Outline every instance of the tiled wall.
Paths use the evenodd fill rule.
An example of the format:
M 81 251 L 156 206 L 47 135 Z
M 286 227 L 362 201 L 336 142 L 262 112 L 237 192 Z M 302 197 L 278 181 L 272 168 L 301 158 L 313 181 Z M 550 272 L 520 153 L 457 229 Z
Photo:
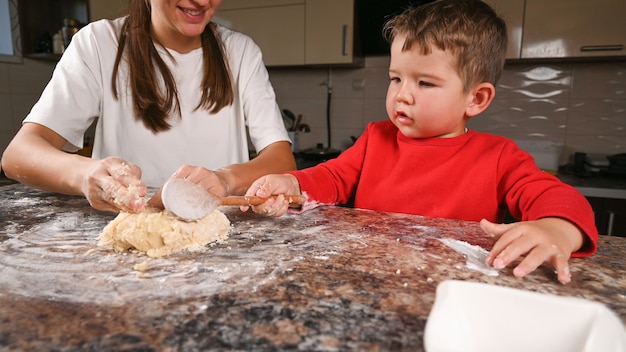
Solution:
M 486 112 L 470 120 L 469 127 L 478 130 L 506 136 L 516 140 L 531 141 L 549 141 L 563 146 L 560 164 L 566 163 L 573 152 L 582 151 L 593 154 L 610 154 L 626 152 L 626 62 L 596 63 L 513 64 L 507 65 L 498 86 L 495 100 Z M 385 96 L 388 83 L 387 66 L 389 57 L 368 57 L 363 69 L 332 69 L 330 76 L 332 83 L 331 125 L 332 147 L 343 148 L 351 144 L 351 136 L 358 136 L 368 122 L 387 118 L 385 110 Z M 329 69 L 271 69 L 270 73 L 280 106 L 304 115 L 303 120 L 311 125 L 313 132 L 299 135 L 302 148 L 314 146 L 317 142 L 327 144 L 325 113 L 327 92 L 325 84 L 328 80 Z
M 602 154 L 626 153 L 626 62 L 596 63 L 512 64 L 507 66 L 497 88 L 496 99 L 486 112 L 470 121 L 470 128 L 500 134 L 518 140 L 545 140 L 564 145 L 561 162 L 566 162 L 573 151 Z M 368 57 L 364 68 L 352 69 L 348 68 L 270 69 L 270 75 L 280 107 L 303 115 L 303 122 L 311 126 L 311 133 L 300 133 L 300 146 L 304 149 L 322 143 L 327 146 L 326 120 L 327 82 L 331 80 L 331 146 L 342 150 L 352 143 L 351 136 L 358 137 L 368 122 L 387 118 L 385 108 L 385 96 L 388 83 L 387 69 L 389 57 Z M 23 65 L 0 63 L 0 151 L 4 149 L 19 127 L 22 120 L 38 97 L 50 76 L 55 63 L 26 60 Z

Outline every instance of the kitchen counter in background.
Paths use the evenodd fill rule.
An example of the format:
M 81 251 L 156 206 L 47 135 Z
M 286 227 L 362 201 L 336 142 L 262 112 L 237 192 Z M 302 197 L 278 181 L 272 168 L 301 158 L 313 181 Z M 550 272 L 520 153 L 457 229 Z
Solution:
M 626 177 L 609 174 L 601 172 L 588 173 L 583 176 L 576 175 L 572 170 L 571 164 L 559 168 L 558 176 L 562 181 L 573 186 L 585 196 L 594 210 L 596 226 L 600 234 L 626 237 Z
M 0 187 L 0 350 L 282 350 L 423 350 L 423 335 L 427 317 L 433 304 L 437 285 L 447 279 L 467 280 L 550 294 L 583 298 L 604 303 L 626 323 L 626 238 L 601 236 L 599 253 L 589 258 L 570 260 L 573 282 L 567 285 L 558 284 L 551 266 L 542 267 L 524 279 L 513 278 L 510 269 L 502 270 L 497 277 L 491 268 L 473 269 L 466 257 L 439 241 L 444 238 L 490 249 L 494 239 L 483 234 L 476 223 L 334 207 L 321 207 L 303 214 L 269 218 L 232 209 L 224 209 L 233 226 L 228 241 L 207 247 L 206 252 L 153 259 L 134 253 L 118 253 L 96 246 L 97 236 L 114 215 L 93 210 L 84 199 L 39 191 L 17 184 Z M 145 271 L 135 271 L 135 265 L 145 263 Z
M 626 199 L 626 176 L 621 176 L 609 175 L 602 173 L 590 173 L 585 176 L 578 176 L 574 174 L 570 165 L 562 166 L 558 173 L 558 178 L 564 182 L 569 184 L 575 187 L 584 195 L 588 197 L 596 197 L 622 199 Z

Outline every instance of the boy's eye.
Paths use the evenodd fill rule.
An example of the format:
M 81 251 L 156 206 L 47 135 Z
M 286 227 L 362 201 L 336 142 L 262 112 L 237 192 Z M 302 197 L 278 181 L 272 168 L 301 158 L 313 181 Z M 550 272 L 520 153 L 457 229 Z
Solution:
M 395 82 L 400 82 L 400 78 L 398 77 L 390 77 L 390 81 Z
M 421 86 L 430 87 L 434 87 L 434 84 L 424 81 L 420 81 L 419 84 Z

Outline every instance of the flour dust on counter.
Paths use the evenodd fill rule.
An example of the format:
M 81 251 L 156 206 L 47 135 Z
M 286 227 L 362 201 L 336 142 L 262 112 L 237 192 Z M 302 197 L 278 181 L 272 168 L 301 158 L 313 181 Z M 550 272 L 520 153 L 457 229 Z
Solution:
M 389 350 L 422 351 L 426 321 L 435 301 L 435 292 L 440 283 L 450 279 L 479 282 L 537 292 L 579 297 L 604 303 L 626 323 L 625 277 L 626 240 L 612 236 L 601 236 L 598 253 L 589 258 L 570 258 L 573 281 L 566 285 L 558 283 L 551 265 L 542 266 L 523 279 L 515 278 L 510 267 L 500 270 L 497 277 L 467 267 L 468 258 L 440 241 L 447 238 L 489 251 L 496 239 L 483 233 L 478 223 L 330 206 L 318 207 L 304 214 L 290 214 L 274 218 L 230 208 L 221 210 L 233 224 L 227 239 L 199 252 L 181 252 L 157 258 L 138 252 L 119 252 L 96 246 L 98 237 L 116 215 L 94 210 L 84 197 L 58 195 L 17 184 L 2 187 L 0 191 L 0 317 L 0 350 L 22 351 L 39 350 L 169 350 L 176 351 L 237 350 L 298 350 L 302 351 L 329 350 Z

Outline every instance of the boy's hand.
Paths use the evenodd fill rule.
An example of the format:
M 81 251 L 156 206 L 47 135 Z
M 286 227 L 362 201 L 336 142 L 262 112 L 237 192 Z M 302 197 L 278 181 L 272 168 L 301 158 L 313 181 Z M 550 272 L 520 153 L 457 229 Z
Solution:
M 547 260 L 556 270 L 559 282 L 565 284 L 571 282 L 571 276 L 568 264 L 568 260 L 571 254 L 582 246 L 584 235 L 578 227 L 568 221 L 558 218 L 544 218 L 533 221 L 527 221 L 508 224 L 496 224 L 485 219 L 481 220 L 480 225 L 485 232 L 498 238 L 487 259 L 487 263 L 497 269 L 502 269 L 520 257 L 524 257 L 513 271 L 514 276 L 521 278 L 533 271 Z
M 299 184 L 296 177 L 290 174 L 270 174 L 262 177 L 253 182 L 246 192 L 245 196 L 257 196 L 265 198 L 269 197 L 273 195 L 279 195 L 274 199 L 270 198 L 261 205 L 251 207 L 255 213 L 263 214 L 278 217 L 284 215 L 287 211 L 289 207 L 289 203 L 282 195 L 286 194 L 297 195 L 301 195 Z M 239 208 L 244 212 L 251 208 L 248 206 L 243 206 Z

